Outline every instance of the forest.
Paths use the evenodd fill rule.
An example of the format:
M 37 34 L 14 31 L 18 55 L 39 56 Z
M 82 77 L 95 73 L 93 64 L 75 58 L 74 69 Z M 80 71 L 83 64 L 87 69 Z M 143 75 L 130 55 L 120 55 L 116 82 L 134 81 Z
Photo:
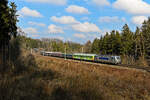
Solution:
M 146 22 L 146 19 L 140 27 L 137 27 L 135 32 L 132 32 L 129 26 L 126 24 L 123 26 L 121 31 L 115 30 L 110 31 L 112 32 L 107 32 L 104 36 L 98 37 L 92 41 L 88 41 L 84 44 L 75 43 L 70 41 L 63 42 L 62 40 L 51 38 L 33 39 L 29 37 L 28 37 L 24 34 L 28 34 L 29 33 L 24 33 L 21 28 L 20 28 L 16 25 L 18 21 L 17 17 L 18 17 L 15 3 L 10 3 L 9 7 L 7 2 L 9 1 L 5 0 L 0 2 L 1 6 L 0 5 L 1 10 L 0 14 L 4 16 L 0 16 L 0 22 L 1 20 L 0 29 L 0 54 L 2 61 L 1 63 L 5 63 L 8 58 L 10 58 L 12 49 L 10 48 L 14 48 L 17 45 L 11 43 L 19 43 L 18 48 L 23 48 L 27 50 L 33 49 L 34 48 L 38 48 L 39 50 L 43 50 L 57 52 L 62 52 L 73 53 L 77 52 L 82 53 L 93 53 L 101 55 L 118 55 L 122 57 L 123 61 L 123 63 L 127 64 L 131 64 L 139 61 L 139 59 L 141 63 L 146 64 L 146 60 L 145 59 L 149 58 L 150 54 L 150 17 Z M 15 41 L 17 42 L 12 42 Z
M 44 50 L 51 51 L 57 51 L 64 52 L 65 46 L 67 49 L 68 53 L 75 52 L 94 53 L 98 54 L 109 55 L 129 55 L 133 56 L 137 58 L 141 56 L 145 56 L 146 57 L 150 55 L 149 36 L 150 35 L 149 31 L 149 27 L 150 19 L 149 20 L 144 22 L 142 27 L 141 28 L 137 27 L 136 32 L 132 32 L 126 23 L 125 25 L 124 25 L 121 32 L 114 30 L 112 30 L 109 34 L 107 31 L 106 35 L 102 36 L 99 38 L 94 39 L 94 40 L 92 43 L 90 40 L 88 41 L 84 44 L 75 43 L 70 41 L 64 42 L 62 40 L 56 39 L 47 38 L 37 39 L 28 38 L 28 37 L 22 35 L 22 31 L 19 31 L 19 37 L 22 41 L 22 43 L 25 43 L 27 49 L 28 48 L 43 48 Z
M 17 26 L 18 19 L 17 10 L 16 11 L 17 6 L 13 2 L 8 5 L 8 1 L 6 0 L 2 0 L 4 1 L 0 1 L 0 9 L 2 9 L 0 12 L 0 31 L 0 57 L 3 61 L 0 63 L 6 62 L 10 55 L 11 47 L 13 48 L 12 43 L 15 43 L 11 41 L 17 41 L 19 45 L 20 45 L 25 49 L 29 50 L 34 48 L 38 48 L 42 50 L 57 52 L 63 52 L 72 53 L 76 52 L 87 53 L 93 53 L 103 55 L 119 55 L 123 57 L 125 59 L 126 57 L 128 61 L 132 58 L 135 61 L 140 59 L 141 61 L 150 57 L 150 19 L 149 17 L 147 21 L 146 19 L 141 26 L 136 28 L 136 31 L 134 32 L 131 31 L 130 27 L 126 24 L 123 26 L 121 31 L 115 30 L 110 31 L 112 32 L 107 32 L 104 36 L 98 37 L 92 41 L 88 41 L 84 44 L 75 43 L 70 41 L 64 42 L 62 40 L 56 39 L 52 39 L 51 37 L 47 38 L 37 39 L 33 39 L 26 36 L 25 34 L 29 34 L 23 32 L 22 29 Z
M 90 40 L 88 41 L 84 44 L 75 43 L 70 41 L 64 42 L 61 40 L 57 39 L 45 38 L 41 39 L 37 39 L 27 38 L 26 36 L 22 36 L 21 34 L 24 32 L 20 31 L 20 36 L 21 39 L 25 45 L 25 48 L 31 49 L 32 48 L 39 48 L 43 50 L 57 52 L 64 52 L 71 53 L 77 52 L 84 53 L 93 53 L 101 55 L 118 55 L 123 57 L 123 62 L 125 59 L 125 62 L 123 63 L 130 64 L 140 60 L 141 62 L 150 57 L 150 18 L 146 21 L 144 21 L 141 27 L 137 27 L 135 32 L 132 32 L 127 24 L 124 25 L 121 31 L 113 30 L 109 33 L 108 31 L 104 36 L 98 37 L 92 42 Z M 133 62 L 128 62 L 131 61 Z
M 144 21 L 141 27 L 137 27 L 135 32 L 132 32 L 127 24 L 124 25 L 121 31 L 113 30 L 109 33 L 108 31 L 104 36 L 98 37 L 92 42 L 90 40 L 88 41 L 84 44 L 75 43 L 70 41 L 64 42 L 62 40 L 51 38 L 33 39 L 22 35 L 23 33 L 23 31 L 19 31 L 19 36 L 24 44 L 27 46 L 25 47 L 29 49 L 34 48 L 42 48 L 47 51 L 62 52 L 64 52 L 65 48 L 67 49 L 68 53 L 78 52 L 89 53 L 94 53 L 104 55 L 123 55 L 132 56 L 136 58 L 137 59 L 140 57 L 146 57 L 150 56 L 150 19 L 149 17 L 148 21 Z

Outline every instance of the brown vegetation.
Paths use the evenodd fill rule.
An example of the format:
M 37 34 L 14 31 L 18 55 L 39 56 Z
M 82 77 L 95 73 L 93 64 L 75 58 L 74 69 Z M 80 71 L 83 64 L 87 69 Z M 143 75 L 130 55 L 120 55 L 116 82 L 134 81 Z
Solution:
M 16 75 L 17 74 L 11 74 L 11 78 L 8 74 L 0 77 L 3 80 L 0 80 L 0 92 L 1 96 L 0 99 L 3 100 L 58 100 L 150 100 L 150 74 L 146 72 L 138 70 L 123 68 L 113 67 L 109 65 L 99 65 L 87 63 L 79 62 L 75 62 L 70 60 L 66 60 L 57 58 L 44 57 L 40 56 L 34 56 L 30 55 L 30 57 L 26 55 L 27 58 L 29 59 L 24 62 L 28 62 L 26 66 L 28 66 L 30 69 Z

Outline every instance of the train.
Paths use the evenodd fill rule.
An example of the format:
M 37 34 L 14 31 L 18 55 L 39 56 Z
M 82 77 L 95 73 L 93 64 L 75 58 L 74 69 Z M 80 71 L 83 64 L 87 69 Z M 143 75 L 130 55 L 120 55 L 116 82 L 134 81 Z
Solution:
M 121 57 L 120 56 L 108 55 L 101 55 L 93 54 L 79 53 L 68 54 L 59 52 L 53 52 L 41 51 L 41 55 L 46 56 L 56 57 L 68 59 L 78 60 L 85 61 L 95 62 L 100 63 L 115 64 L 121 64 Z

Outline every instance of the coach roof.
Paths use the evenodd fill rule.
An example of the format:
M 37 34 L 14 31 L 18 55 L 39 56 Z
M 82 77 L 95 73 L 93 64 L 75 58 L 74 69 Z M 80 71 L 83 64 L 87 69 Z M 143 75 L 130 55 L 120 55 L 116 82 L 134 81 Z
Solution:
M 96 56 L 96 54 L 89 54 L 79 53 L 75 53 L 72 55 L 83 56 Z

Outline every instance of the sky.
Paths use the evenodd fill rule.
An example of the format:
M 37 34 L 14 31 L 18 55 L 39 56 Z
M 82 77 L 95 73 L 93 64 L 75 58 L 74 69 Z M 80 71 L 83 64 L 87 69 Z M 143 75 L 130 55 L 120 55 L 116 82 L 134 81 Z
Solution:
M 27 35 L 27 36 L 35 39 L 48 38 L 56 38 L 60 39 L 64 41 L 71 41 L 81 43 L 85 43 L 89 40 L 93 41 L 94 39 L 104 35 L 112 30 L 116 30 L 121 31 L 124 24 L 128 24 L 132 31 L 135 31 L 136 27 L 140 27 L 141 26 L 143 21 L 148 19 L 148 16 L 150 16 L 150 1 L 148 0 L 8 0 L 16 3 L 19 17 L 18 27 L 20 27 Z

